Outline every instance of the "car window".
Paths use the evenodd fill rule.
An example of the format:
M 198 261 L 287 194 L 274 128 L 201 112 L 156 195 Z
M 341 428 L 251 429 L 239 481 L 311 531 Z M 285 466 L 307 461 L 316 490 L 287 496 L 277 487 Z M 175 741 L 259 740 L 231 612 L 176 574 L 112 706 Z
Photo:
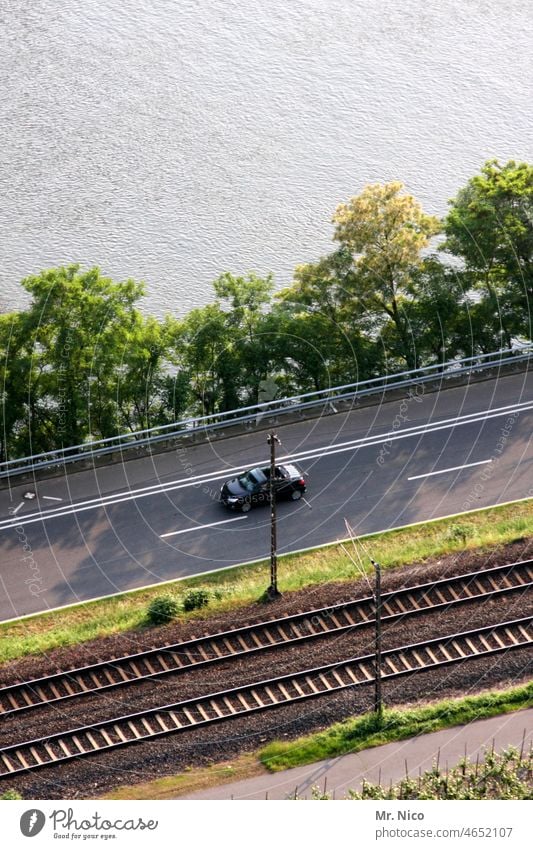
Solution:
M 266 483 L 267 479 L 264 473 L 259 469 L 254 469 L 248 473 L 248 477 L 252 480 L 254 484 L 262 485 Z
M 238 478 L 239 484 L 249 491 L 252 491 L 257 487 L 255 482 L 250 476 L 248 472 Z

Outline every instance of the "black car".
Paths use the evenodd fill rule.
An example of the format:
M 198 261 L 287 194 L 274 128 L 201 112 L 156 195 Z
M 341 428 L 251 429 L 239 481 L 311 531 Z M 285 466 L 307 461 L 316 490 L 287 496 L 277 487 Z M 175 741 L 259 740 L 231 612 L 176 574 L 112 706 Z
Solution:
M 268 503 L 270 495 L 270 467 L 252 469 L 224 483 L 221 489 L 221 502 L 232 509 L 238 509 L 244 512 L 250 511 L 252 504 Z M 274 491 L 276 499 L 289 498 L 295 501 L 301 498 L 306 489 L 306 482 L 300 470 L 294 464 L 283 464 L 275 467 Z

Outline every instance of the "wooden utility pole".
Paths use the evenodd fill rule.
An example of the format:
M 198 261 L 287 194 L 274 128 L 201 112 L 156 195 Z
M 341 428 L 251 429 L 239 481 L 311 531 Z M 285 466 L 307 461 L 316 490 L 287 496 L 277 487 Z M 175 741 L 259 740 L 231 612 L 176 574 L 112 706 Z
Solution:
M 267 595 L 272 600 L 278 598 L 281 594 L 278 589 L 277 582 L 277 521 L 276 508 L 275 475 L 276 466 L 275 453 L 276 443 L 280 443 L 276 433 L 271 432 L 267 437 L 267 441 L 270 447 L 270 463 L 269 494 L 271 517 L 271 544 L 270 567 L 270 585 L 267 591 Z
M 382 627 L 381 616 L 382 610 L 381 587 L 381 568 L 379 563 L 372 560 L 371 561 L 375 571 L 375 590 L 374 594 L 375 606 L 375 712 L 377 717 L 381 719 L 383 714 L 382 691 L 381 685 L 382 663 L 381 655 L 382 651 Z

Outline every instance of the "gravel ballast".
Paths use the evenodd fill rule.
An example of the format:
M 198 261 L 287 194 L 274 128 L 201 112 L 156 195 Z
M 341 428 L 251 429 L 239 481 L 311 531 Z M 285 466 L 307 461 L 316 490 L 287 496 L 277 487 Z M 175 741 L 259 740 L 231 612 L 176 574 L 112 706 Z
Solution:
M 157 740 L 41 770 L 26 776 L 1 781 L 0 788 L 15 787 L 27 798 L 91 798 L 121 784 L 131 784 L 182 771 L 186 766 L 208 764 L 237 756 L 239 752 L 250 751 L 275 738 L 291 739 L 371 708 L 373 697 L 373 686 L 362 686 L 206 727 L 180 732 Z M 373 650 L 373 627 L 358 628 L 341 636 L 328 636 L 300 645 L 261 652 L 250 657 L 218 663 L 112 691 L 34 710 L 2 721 L 2 746 L 59 731 L 231 687 L 369 653 Z M 4 684 L 123 654 L 282 615 L 370 594 L 367 582 L 326 585 L 291 594 L 268 606 L 256 604 L 210 620 L 201 620 L 127 634 L 57 651 L 44 658 L 28 658 L 3 668 Z M 532 655 L 530 649 L 519 649 L 493 656 L 384 682 L 383 692 L 386 705 L 414 703 L 445 697 L 470 694 L 494 686 L 505 686 L 525 681 L 530 673 Z M 482 603 L 469 602 L 434 614 L 418 614 L 384 626 L 383 643 L 385 649 L 529 615 L 533 609 L 533 595 L 519 592 Z M 528 555 L 531 540 L 524 540 L 483 555 L 465 552 L 432 562 L 384 572 L 383 591 L 525 559 Z

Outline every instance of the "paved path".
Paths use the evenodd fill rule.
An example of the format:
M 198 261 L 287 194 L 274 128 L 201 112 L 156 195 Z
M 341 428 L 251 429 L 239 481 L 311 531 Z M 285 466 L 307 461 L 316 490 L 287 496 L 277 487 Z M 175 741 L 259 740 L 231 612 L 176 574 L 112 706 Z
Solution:
M 477 753 L 494 744 L 496 751 L 512 745 L 520 748 L 524 740 L 527 748 L 533 741 L 533 709 L 528 709 L 417 737 L 297 768 L 224 785 L 181 798 L 196 799 L 283 799 L 292 798 L 296 791 L 299 797 L 309 797 L 313 786 L 324 787 L 338 799 L 342 799 L 349 788 L 359 789 L 363 778 L 376 784 L 379 780 L 384 785 L 401 780 L 406 775 L 406 762 L 409 776 L 418 776 L 419 770 L 423 772 L 431 768 L 439 753 L 440 765 L 452 767 L 466 754 L 475 758 Z

